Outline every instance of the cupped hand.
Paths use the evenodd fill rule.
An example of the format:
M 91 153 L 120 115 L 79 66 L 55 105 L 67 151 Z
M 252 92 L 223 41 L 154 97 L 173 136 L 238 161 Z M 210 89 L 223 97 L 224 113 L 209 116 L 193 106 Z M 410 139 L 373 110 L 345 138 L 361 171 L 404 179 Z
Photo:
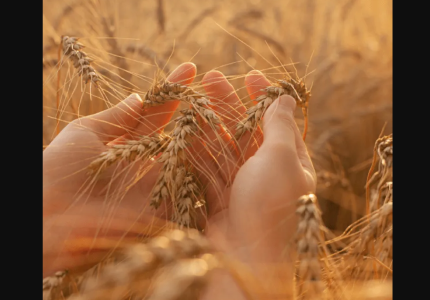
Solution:
M 241 167 L 234 176 L 233 184 L 225 189 L 226 205 L 209 215 L 206 233 L 214 245 L 221 251 L 247 265 L 258 279 L 266 285 L 261 299 L 272 299 L 274 288 L 281 296 L 292 295 L 293 285 L 293 250 L 290 246 L 296 227 L 296 220 L 294 216 L 296 200 L 302 195 L 315 192 L 316 175 L 305 145 L 294 119 L 295 101 L 291 96 L 280 96 L 266 111 L 263 120 L 264 138 L 259 130 L 253 135 L 247 133 L 239 141 L 240 153 L 236 156 L 237 162 Z M 215 110 L 229 111 L 233 121 L 244 117 L 245 108 L 232 87 L 220 72 L 209 72 L 202 81 L 214 83 L 206 86 L 206 91 L 216 105 Z M 243 295 L 227 274 L 221 274 L 213 282 L 203 299 L 242 299 Z M 257 98 L 270 83 L 260 71 L 251 71 L 245 78 L 247 89 L 251 99 Z M 230 129 L 233 133 L 237 121 L 230 123 Z M 243 155 L 247 161 L 241 165 Z
M 125 188 L 133 178 L 134 174 L 141 166 L 134 163 L 131 167 L 125 163 L 113 165 L 97 177 L 88 175 L 88 165 L 112 145 L 128 139 L 139 139 L 140 135 L 152 135 L 155 131 L 160 132 L 168 124 L 180 101 L 169 101 L 165 105 L 143 109 L 142 99 L 136 94 L 132 94 L 119 104 L 99 113 L 75 120 L 64 129 L 43 152 L 43 264 L 44 276 L 63 269 L 82 270 L 98 262 L 112 249 L 119 247 L 137 235 L 150 234 L 165 226 L 165 207 L 161 207 L 155 212 L 149 208 L 149 196 L 157 178 L 159 169 L 156 165 L 140 180 L 125 192 Z M 191 63 L 185 63 L 177 67 L 166 79 L 186 85 L 192 84 L 196 74 L 196 66 Z

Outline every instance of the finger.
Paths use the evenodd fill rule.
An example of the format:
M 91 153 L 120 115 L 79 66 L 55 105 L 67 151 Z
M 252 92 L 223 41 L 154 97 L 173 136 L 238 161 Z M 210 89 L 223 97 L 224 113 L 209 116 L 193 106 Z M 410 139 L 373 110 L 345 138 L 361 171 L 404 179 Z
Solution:
M 226 132 L 222 126 L 218 125 L 212 126 L 204 121 L 202 117 L 198 115 L 197 118 L 199 125 L 199 131 L 195 141 L 190 150 L 190 154 L 194 156 L 198 156 L 202 153 L 208 154 L 204 156 L 206 160 L 205 163 L 209 163 L 213 165 L 217 171 L 217 174 L 223 179 L 224 184 L 232 182 L 239 168 L 237 161 L 237 156 L 230 151 L 233 147 L 232 141 L 230 135 Z
M 246 111 L 246 107 L 244 106 L 235 92 L 235 90 L 222 73 L 218 71 L 210 71 L 203 77 L 202 81 L 205 90 L 212 103 L 214 103 L 214 110 L 218 115 L 222 117 L 227 128 L 230 132 L 234 132 L 238 121 L 242 118 Z
M 202 80 L 206 93 L 213 104 L 211 107 L 214 111 L 223 121 L 227 129 L 227 131 L 221 126 L 216 126 L 216 131 L 203 121 L 201 136 L 207 142 L 206 148 L 212 155 L 221 173 L 223 180 L 227 183 L 232 181 L 238 169 L 237 159 L 240 155 L 240 152 L 232 141 L 230 133 L 235 129 L 237 122 L 241 117 L 245 113 L 246 109 L 239 99 L 233 87 L 221 72 L 217 71 L 210 71 L 204 76 Z
M 263 89 L 271 85 L 271 84 L 260 71 L 254 70 L 249 72 L 245 80 L 247 87 L 248 92 L 252 100 L 265 93 L 260 89 Z M 305 170 L 309 172 L 315 181 L 316 178 L 315 171 L 307 150 L 306 146 L 301 135 L 296 123 L 294 122 L 293 130 L 295 135 L 295 139 L 297 154 L 302 165 Z
M 247 89 L 249 95 L 252 100 L 256 99 L 259 96 L 264 94 L 265 92 L 261 91 L 261 89 L 263 89 L 269 86 L 271 86 L 271 84 L 261 72 L 257 70 L 253 70 L 248 73 L 245 78 L 245 81 Z
M 168 100 L 165 104 L 157 106 L 150 107 L 145 109 L 144 113 L 140 123 L 135 130 L 132 135 L 136 137 L 139 135 L 151 135 L 155 132 L 161 132 L 164 128 L 170 121 L 180 102 L 179 100 Z M 192 83 L 195 77 L 196 73 L 196 66 L 192 63 L 188 62 L 180 65 L 167 77 L 167 81 L 174 83 L 180 83 L 184 85 L 188 85 Z
M 277 98 L 267 110 L 263 117 L 264 139 L 264 144 L 268 145 L 271 144 L 281 144 L 287 146 L 292 153 L 297 153 L 295 138 L 295 132 L 296 124 L 294 118 L 294 112 L 296 105 L 296 101 L 290 96 L 284 95 Z
M 265 93 L 260 90 L 272 85 L 271 84 L 260 71 L 254 70 L 248 73 L 245 78 L 245 82 L 248 94 L 252 100 L 261 95 Z M 241 138 L 239 142 L 241 149 L 245 150 L 245 160 L 254 155 L 258 148 L 263 142 L 263 134 L 260 127 L 258 126 L 253 135 L 251 132 L 246 132 Z
M 289 174 L 297 174 L 296 179 L 303 178 L 306 180 L 306 189 L 313 192 L 315 189 L 316 178 L 314 169 L 306 148 L 301 136 L 300 132 L 294 119 L 294 111 L 296 107 L 296 101 L 291 96 L 283 95 L 275 100 L 266 112 L 263 118 L 264 141 L 262 146 L 259 150 L 256 155 L 262 156 L 266 156 L 270 155 L 273 161 L 278 161 L 280 166 L 288 166 Z
M 106 143 L 126 133 L 136 127 L 139 122 L 139 119 L 143 112 L 143 102 L 138 94 L 132 94 L 115 106 L 101 112 L 75 120 L 71 125 L 74 129 L 77 126 L 88 129 L 95 133 L 99 138 L 102 141 Z M 71 129 L 70 127 L 66 127 L 66 131 Z
M 316 185 L 316 173 L 312 162 L 310 157 L 305 143 L 298 127 L 296 123 L 294 132 L 295 134 L 295 141 L 297 152 L 298 157 L 301 164 L 307 176 L 308 184 L 308 185 L 312 187 L 310 190 L 315 193 Z
M 263 147 L 267 149 L 275 149 L 280 151 L 273 151 L 272 155 L 276 155 L 283 156 L 289 160 L 298 161 L 298 158 L 296 144 L 296 135 L 295 130 L 297 126 L 294 119 L 294 111 L 296 106 L 296 102 L 291 96 L 283 95 L 275 100 L 267 110 L 263 118 L 264 141 L 259 153 L 263 151 Z

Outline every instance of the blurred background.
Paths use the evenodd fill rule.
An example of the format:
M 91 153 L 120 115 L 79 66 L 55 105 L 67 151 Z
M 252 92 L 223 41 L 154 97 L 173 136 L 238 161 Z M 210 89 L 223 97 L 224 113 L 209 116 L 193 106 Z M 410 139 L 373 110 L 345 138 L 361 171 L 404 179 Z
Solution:
M 191 61 L 196 64 L 199 76 L 194 80 L 197 84 L 207 71 L 216 68 L 228 76 L 240 97 L 247 98 L 243 75 L 254 68 L 263 71 L 270 80 L 280 79 L 285 71 L 280 64 L 291 64 L 285 67 L 293 76 L 305 77 L 308 88 L 312 87 L 312 97 L 309 104 L 309 129 L 306 141 L 318 175 L 317 193 L 326 226 L 337 234 L 363 215 L 365 209 L 364 186 L 371 161 L 374 143 L 385 126 L 384 135 L 392 132 L 392 1 L 344 0 L 304 0 L 300 1 L 250 0 L 177 1 L 173 0 L 43 0 L 43 146 L 49 145 L 55 131 L 58 50 L 62 35 L 81 37 L 86 52 L 97 59 L 92 66 L 104 77 L 124 87 L 124 92 L 132 90 L 144 93 L 150 86 L 158 65 L 167 73 L 183 62 Z M 67 93 L 62 93 L 60 130 L 78 115 L 92 114 L 106 108 L 95 92 L 93 99 L 69 83 L 71 68 L 63 67 L 60 74 L 60 85 Z M 303 129 L 303 120 L 297 112 L 299 129 Z M 112 103 L 119 101 L 119 97 L 109 96 Z

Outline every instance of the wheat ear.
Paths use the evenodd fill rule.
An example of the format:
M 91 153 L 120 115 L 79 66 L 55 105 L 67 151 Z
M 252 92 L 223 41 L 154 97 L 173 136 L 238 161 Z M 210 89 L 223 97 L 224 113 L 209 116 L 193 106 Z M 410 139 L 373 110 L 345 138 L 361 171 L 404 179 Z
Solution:
M 155 278 L 155 286 L 150 293 L 150 299 L 185 299 L 180 296 L 186 294 L 192 289 L 204 282 L 210 270 L 217 266 L 217 260 L 209 253 L 213 250 L 206 239 L 195 230 L 190 229 L 186 231 L 176 230 L 165 232 L 160 236 L 153 238 L 144 244 L 137 244 L 129 248 L 126 253 L 125 258 L 112 265 L 104 267 L 98 278 L 92 276 L 84 283 L 79 295 L 71 296 L 70 300 L 120 299 L 126 294 L 137 294 L 146 295 L 151 288 L 151 279 Z M 161 287 L 160 280 L 166 279 L 169 283 L 169 288 Z M 161 270 L 156 277 L 157 271 Z
M 371 204 L 370 193 L 370 188 L 373 183 L 378 180 L 377 190 L 379 191 L 383 186 L 386 182 L 391 180 L 392 172 L 393 148 L 393 137 L 391 133 L 390 135 L 379 138 L 375 142 L 373 159 L 371 168 L 370 168 L 366 184 L 366 213 L 369 214 L 375 209 L 377 208 L 377 202 L 379 202 L 379 199 L 373 200 Z M 376 163 L 378 163 L 378 170 L 373 173 Z
M 67 274 L 67 271 L 59 271 L 54 274 L 54 276 L 50 276 L 43 279 L 43 300 L 55 300 L 60 298 L 61 291 L 64 287 L 64 286 L 63 282 Z
M 164 151 L 170 140 L 169 136 L 162 134 L 155 134 L 152 136 L 143 136 L 138 140 L 128 140 L 123 144 L 114 145 L 108 150 L 100 154 L 98 158 L 93 161 L 88 167 L 90 174 L 101 172 L 114 163 L 121 160 L 129 162 L 137 160 L 145 160 L 153 157 Z
M 298 282 L 298 287 L 297 291 L 299 299 L 321 299 L 321 293 L 323 289 L 323 284 L 321 280 L 321 267 L 319 259 L 319 245 L 321 242 L 321 229 L 322 224 L 321 213 L 316 203 L 316 196 L 312 194 L 308 194 L 300 197 L 297 202 L 297 208 L 296 213 L 299 217 L 298 227 L 296 233 L 296 242 L 298 257 L 298 265 L 297 270 Z
M 93 67 L 90 64 L 93 60 L 83 51 L 84 45 L 78 42 L 78 38 L 74 37 L 63 36 L 62 39 L 63 51 L 63 55 L 68 57 L 72 61 L 73 65 L 77 70 L 79 76 L 82 76 L 82 80 L 86 83 L 90 82 L 97 85 L 97 82 L 100 81 L 100 78 Z
M 195 213 L 195 208 L 205 203 L 201 196 L 202 192 L 197 183 L 195 174 L 192 171 L 187 160 L 187 152 L 186 148 L 192 143 L 193 137 L 198 135 L 198 128 L 197 115 L 214 130 L 222 122 L 209 106 L 211 104 L 208 98 L 201 94 L 186 86 L 166 81 L 162 81 L 152 87 L 145 97 L 144 105 L 151 106 L 164 104 L 165 102 L 178 99 L 190 104 L 190 108 L 181 110 L 182 116 L 175 119 L 176 126 L 171 134 L 171 141 L 161 156 L 159 157 L 158 162 L 163 163 L 163 167 L 152 193 L 152 199 L 151 203 L 155 208 L 159 207 L 161 201 L 170 198 L 174 206 L 173 220 L 181 225 L 188 226 L 194 221 Z
M 378 276 L 379 270 L 386 271 L 387 262 L 392 259 L 392 222 L 393 202 L 387 202 L 368 216 L 365 216 L 363 219 L 365 226 L 358 231 L 353 241 L 348 246 L 345 253 L 342 257 L 342 261 L 346 266 L 343 271 L 345 278 L 349 278 L 353 280 L 362 279 L 368 279 L 367 273 L 372 271 L 368 269 L 369 264 L 365 263 L 370 259 L 373 263 L 373 272 L 374 276 Z M 377 263 L 373 262 L 376 258 L 380 261 Z M 365 278 L 360 278 L 364 272 Z M 376 266 L 383 264 L 380 269 Z
M 302 80 L 297 81 L 293 79 L 289 79 L 285 80 L 279 80 L 273 85 L 261 90 L 264 94 L 255 99 L 258 103 L 247 110 L 246 113 L 249 116 L 241 122 L 237 124 L 235 135 L 235 139 L 239 140 L 247 130 L 253 132 L 259 124 L 265 112 L 272 103 L 279 97 L 283 95 L 290 95 L 296 100 L 297 106 L 301 107 L 305 120 L 305 126 L 303 136 L 304 140 L 306 137 L 308 120 L 307 115 L 308 103 L 311 95 Z

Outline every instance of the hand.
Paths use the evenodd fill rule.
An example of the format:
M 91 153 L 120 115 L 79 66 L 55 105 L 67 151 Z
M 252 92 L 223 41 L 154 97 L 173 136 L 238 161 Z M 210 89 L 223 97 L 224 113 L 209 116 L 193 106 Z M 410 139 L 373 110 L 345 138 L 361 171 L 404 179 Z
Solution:
M 291 96 L 280 96 L 269 108 L 263 117 L 264 141 L 260 131 L 255 134 L 256 139 L 251 147 L 247 146 L 253 141 L 249 133 L 240 138 L 239 145 L 248 159 L 237 172 L 231 190 L 226 190 L 227 206 L 209 217 L 206 233 L 214 245 L 222 251 L 249 266 L 260 281 L 266 284 L 268 298 L 273 293 L 274 285 L 278 286 L 277 294 L 292 294 L 293 286 L 293 258 L 290 253 L 283 254 L 296 229 L 296 221 L 294 217 L 296 200 L 302 195 L 315 192 L 316 175 L 305 145 L 294 119 L 295 101 Z M 225 113 L 226 107 L 230 107 L 231 120 L 243 119 L 245 109 L 232 87 L 220 72 L 209 72 L 202 81 L 206 84 L 206 91 L 214 103 L 218 99 L 224 99 L 222 103 L 217 103 L 214 109 Z M 228 275 L 220 274 L 213 282 L 203 299 L 241 299 L 242 295 Z M 261 94 L 260 90 L 271 84 L 259 71 L 252 71 L 246 77 L 245 81 L 250 98 L 254 99 Z M 230 122 L 230 131 L 234 133 L 236 122 Z M 267 266 L 278 266 L 277 271 L 271 268 Z M 237 164 L 242 161 L 237 156 Z
M 114 193 L 124 191 L 123 183 L 130 179 L 139 166 L 134 164 L 126 178 L 119 176 L 116 180 L 112 180 L 112 175 L 120 174 L 125 165 L 112 166 L 104 171 L 102 176 L 96 180 L 87 174 L 89 164 L 111 145 L 126 139 L 138 139 L 140 135 L 149 135 L 156 131 L 160 132 L 170 120 L 179 103 L 178 101 L 171 101 L 162 106 L 149 108 L 143 111 L 142 101 L 138 95 L 133 94 L 116 106 L 94 115 L 75 120 L 64 129 L 43 152 L 43 272 L 46 276 L 63 269 L 84 270 L 98 262 L 114 248 L 119 247 L 138 234 L 144 235 L 162 228 L 166 223 L 163 216 L 166 208 L 161 207 L 155 212 L 158 218 L 154 217 L 154 212 L 148 208 L 148 197 L 158 175 L 158 167 L 154 167 L 146 176 L 125 193 L 119 193 L 116 198 Z M 195 64 L 185 63 L 174 70 L 167 79 L 172 82 L 178 82 L 187 85 L 193 82 L 196 72 Z

